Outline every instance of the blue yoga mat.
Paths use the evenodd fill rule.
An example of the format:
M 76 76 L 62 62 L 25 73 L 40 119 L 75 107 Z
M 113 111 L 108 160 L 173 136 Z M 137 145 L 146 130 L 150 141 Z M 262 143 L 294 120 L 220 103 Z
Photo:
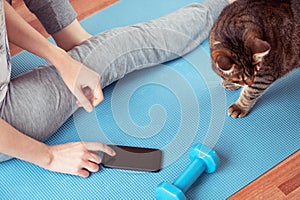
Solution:
M 220 79 L 211 70 L 208 44 L 206 40 L 199 48 L 184 57 L 155 67 L 131 73 L 119 81 L 109 86 L 104 89 L 105 101 L 101 104 L 91 114 L 79 109 L 46 143 L 50 145 L 82 140 L 89 141 L 100 141 L 113 144 L 159 148 L 164 151 L 163 169 L 157 173 L 131 171 L 103 168 L 86 179 L 65 174 L 55 173 L 17 159 L 6 162 L 0 164 L 0 198 L 6 199 L 154 199 L 154 191 L 157 185 L 163 181 L 172 182 L 190 162 L 188 152 L 192 145 L 198 143 L 204 143 L 214 148 L 221 158 L 221 166 L 214 174 L 203 174 L 186 194 L 188 199 L 225 199 L 280 162 L 299 148 L 300 116 L 300 91 L 297 86 L 300 85 L 300 70 L 296 70 L 286 77 L 275 83 L 259 100 L 247 117 L 240 119 L 233 119 L 227 116 L 226 111 L 228 106 L 238 98 L 240 91 L 225 91 L 220 85 Z M 128 25 L 153 19 L 171 12 L 192 2 L 192 0 L 123 0 L 110 7 L 82 21 L 82 25 L 93 34 L 116 27 Z M 27 52 L 22 52 L 13 58 L 13 76 L 23 73 L 46 62 Z

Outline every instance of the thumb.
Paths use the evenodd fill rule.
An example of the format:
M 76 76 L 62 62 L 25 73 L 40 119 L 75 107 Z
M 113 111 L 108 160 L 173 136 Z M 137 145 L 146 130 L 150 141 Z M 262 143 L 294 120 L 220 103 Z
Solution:
M 94 88 L 93 96 L 94 94 L 93 102 L 93 106 L 95 107 L 99 104 L 104 100 L 103 92 L 101 88 L 100 82 L 99 81 L 95 89 Z

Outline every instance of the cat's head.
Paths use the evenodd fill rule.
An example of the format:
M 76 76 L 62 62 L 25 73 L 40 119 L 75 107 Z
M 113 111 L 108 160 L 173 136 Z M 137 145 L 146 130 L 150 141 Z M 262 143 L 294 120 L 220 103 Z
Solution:
M 264 57 L 268 55 L 271 49 L 271 48 L 268 42 L 264 41 L 258 37 L 253 33 L 249 33 L 244 35 L 241 40 L 235 40 L 231 38 L 215 40 L 215 37 L 210 37 L 210 43 L 212 63 L 213 70 L 225 80 L 242 86 L 246 85 L 251 86 L 258 71 L 259 71 L 263 61 Z

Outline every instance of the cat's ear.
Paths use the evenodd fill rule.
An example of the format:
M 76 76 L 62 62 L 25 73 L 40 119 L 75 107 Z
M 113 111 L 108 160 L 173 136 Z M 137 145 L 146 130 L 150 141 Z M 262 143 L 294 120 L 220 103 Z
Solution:
M 245 45 L 249 48 L 250 48 L 253 55 L 253 59 L 255 63 L 261 62 L 263 58 L 264 57 L 270 53 L 271 47 L 269 43 L 256 37 L 252 34 L 250 33 L 246 38 Z
M 223 71 L 228 71 L 232 69 L 233 65 L 233 63 L 229 56 L 225 55 L 228 53 L 220 50 L 218 51 L 216 51 L 212 53 L 213 61 L 216 63 L 217 67 Z

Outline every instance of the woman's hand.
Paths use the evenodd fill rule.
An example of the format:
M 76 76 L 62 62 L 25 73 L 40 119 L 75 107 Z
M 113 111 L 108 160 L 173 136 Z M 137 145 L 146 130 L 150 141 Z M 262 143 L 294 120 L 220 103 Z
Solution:
M 91 112 L 93 108 L 103 101 L 104 98 L 100 83 L 100 79 L 99 74 L 90 69 L 81 63 L 73 59 L 64 51 L 59 58 L 52 62 L 60 73 L 65 83 L 69 89 L 74 95 L 78 101 L 77 102 L 78 105 L 84 107 L 85 111 Z
M 30 137 L 18 131 L 4 120 L 0 118 L 0 152 L 26 161 L 32 163 L 49 170 L 64 173 L 81 176 L 82 177 L 88 177 L 91 172 L 95 172 L 99 170 L 99 163 L 101 163 L 101 157 L 97 154 L 100 151 L 114 157 L 115 153 L 114 150 L 103 143 L 97 142 L 78 142 L 49 146 Z
M 99 165 L 101 162 L 101 158 L 98 154 L 99 151 L 103 152 L 113 157 L 115 154 L 114 150 L 102 143 L 98 142 L 73 142 L 75 143 L 70 143 L 57 145 L 53 146 L 49 146 L 50 158 L 51 158 L 49 164 L 45 166 L 40 166 L 46 169 L 53 171 L 58 172 L 75 175 L 83 177 L 88 177 L 91 172 L 97 172 L 99 169 Z

